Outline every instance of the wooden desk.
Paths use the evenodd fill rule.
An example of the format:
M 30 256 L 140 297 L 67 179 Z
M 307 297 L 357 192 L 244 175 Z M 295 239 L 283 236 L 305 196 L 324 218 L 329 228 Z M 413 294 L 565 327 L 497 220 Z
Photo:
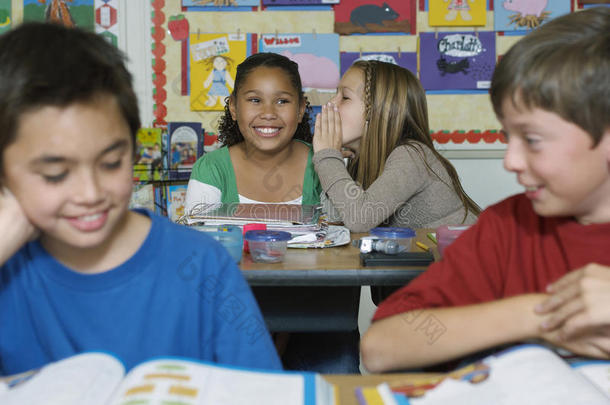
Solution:
M 360 405 L 355 394 L 355 388 L 363 386 L 375 386 L 385 382 L 403 385 L 407 383 L 422 383 L 427 382 L 431 379 L 436 377 L 443 376 L 441 374 L 427 373 L 398 373 L 394 374 L 358 375 L 323 375 L 323 378 L 337 387 L 338 391 L 339 405 Z
M 427 266 L 385 266 L 365 267 L 360 264 L 359 250 L 350 244 L 345 246 L 317 249 L 288 249 L 284 261 L 280 263 L 254 263 L 248 253 L 244 255 L 240 264 L 243 275 L 251 286 L 339 286 L 388 285 L 405 285 L 425 270 Z M 432 243 L 426 236 L 428 229 L 421 229 L 416 231 L 416 237 L 412 245 L 412 251 L 423 251 L 414 242 L 419 241 L 431 247 Z M 352 234 L 352 240 L 356 240 L 367 234 Z M 436 256 L 436 246 L 432 250 Z
M 319 249 L 288 249 L 284 261 L 280 263 L 254 263 L 248 254 L 244 255 L 240 264 L 242 273 L 250 285 L 262 311 L 268 328 L 273 332 L 302 332 L 349 331 L 357 329 L 360 292 L 360 286 L 398 286 L 405 285 L 425 270 L 427 266 L 388 266 L 364 267 L 360 264 L 359 249 L 351 245 Z M 429 230 L 421 229 L 413 242 L 412 251 L 422 251 L 415 243 L 416 239 L 431 247 L 431 242 L 425 237 Z M 365 234 L 352 234 L 352 240 L 361 238 Z

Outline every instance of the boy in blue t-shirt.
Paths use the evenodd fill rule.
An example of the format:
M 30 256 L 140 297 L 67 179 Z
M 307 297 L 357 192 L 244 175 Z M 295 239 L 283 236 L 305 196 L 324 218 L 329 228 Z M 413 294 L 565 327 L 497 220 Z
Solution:
M 491 102 L 508 140 L 503 166 L 516 175 L 526 192 L 506 199 L 486 209 L 476 223 L 443 252 L 443 260 L 434 264 L 414 281 L 381 303 L 361 344 L 362 359 L 370 371 L 420 367 L 455 359 L 490 348 L 531 339 L 539 339 L 579 355 L 609 359 L 610 353 L 610 8 L 597 7 L 559 17 L 541 26 L 516 43 L 504 56 L 495 69 L 491 85 Z
M 140 125 L 137 102 L 122 54 L 100 36 L 77 29 L 70 29 L 52 24 L 26 23 L 0 37 L 0 186 L 0 227 L 3 231 L 0 254 L 0 375 L 19 373 L 83 351 L 110 351 L 122 358 L 128 369 L 152 356 L 173 355 L 245 367 L 278 369 L 282 368 L 251 291 L 231 257 L 222 247 L 205 234 L 174 224 L 149 212 L 127 210 L 131 194 L 135 136 Z

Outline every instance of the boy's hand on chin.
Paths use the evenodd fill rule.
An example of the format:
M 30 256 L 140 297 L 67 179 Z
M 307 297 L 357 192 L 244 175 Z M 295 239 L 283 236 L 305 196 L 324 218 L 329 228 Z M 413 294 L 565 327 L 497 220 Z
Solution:
M 39 235 L 39 231 L 29 220 L 26 216 L 21 206 L 13 194 L 7 187 L 0 188 L 0 222 L 5 233 L 5 237 L 9 236 L 12 240 L 20 246 L 29 241 L 36 239 Z
M 322 112 L 316 115 L 316 118 L 314 130 L 313 145 L 314 153 L 324 149 L 335 149 L 341 152 L 342 140 L 342 134 L 341 119 L 337 108 L 332 104 L 327 104 L 322 107 Z

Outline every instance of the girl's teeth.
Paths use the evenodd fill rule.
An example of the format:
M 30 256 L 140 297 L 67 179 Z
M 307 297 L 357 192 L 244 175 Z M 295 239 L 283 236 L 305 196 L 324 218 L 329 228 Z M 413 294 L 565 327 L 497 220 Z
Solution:
M 80 220 L 85 221 L 93 221 L 99 219 L 101 216 L 101 214 L 95 214 L 93 215 L 89 215 L 80 217 Z
M 532 186 L 528 186 L 530 187 L 526 187 L 526 191 L 536 191 L 538 187 Z
M 269 134 L 277 131 L 277 129 L 275 128 L 257 128 L 257 130 L 263 133 Z

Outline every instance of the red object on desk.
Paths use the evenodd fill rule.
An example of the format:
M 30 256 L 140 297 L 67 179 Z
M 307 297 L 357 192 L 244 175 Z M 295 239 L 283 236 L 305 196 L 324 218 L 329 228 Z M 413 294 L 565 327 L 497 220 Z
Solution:
M 249 224 L 245 224 L 243 227 L 243 234 L 244 236 L 247 231 L 254 230 L 264 230 L 268 229 L 266 224 L 258 223 L 251 223 Z M 245 253 L 249 253 L 249 250 L 248 243 L 244 237 L 244 239 L 243 248 Z

